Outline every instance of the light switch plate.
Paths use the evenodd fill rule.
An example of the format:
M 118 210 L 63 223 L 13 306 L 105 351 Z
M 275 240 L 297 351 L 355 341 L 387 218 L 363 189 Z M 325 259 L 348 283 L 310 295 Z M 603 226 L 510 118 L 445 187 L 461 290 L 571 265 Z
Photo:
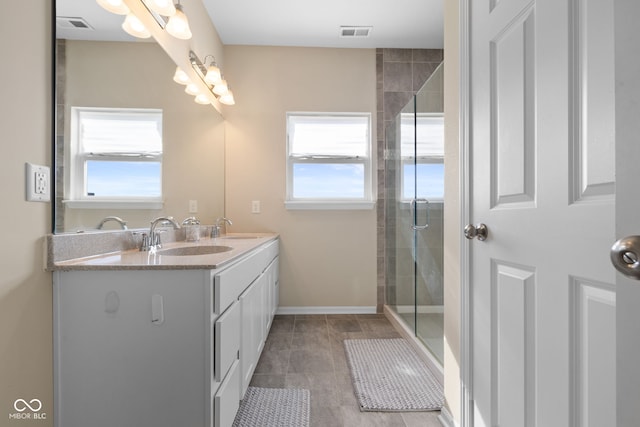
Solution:
M 26 200 L 30 201 L 49 202 L 51 189 L 50 182 L 50 168 L 47 166 L 35 165 L 30 163 L 26 163 Z

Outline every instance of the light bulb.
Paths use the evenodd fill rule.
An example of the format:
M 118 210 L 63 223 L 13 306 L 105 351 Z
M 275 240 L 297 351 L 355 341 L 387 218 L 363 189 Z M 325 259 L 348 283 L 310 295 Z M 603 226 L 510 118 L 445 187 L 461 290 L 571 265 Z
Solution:
M 227 93 L 228 92 L 228 88 L 226 80 L 221 80 L 218 84 L 217 83 L 213 89 L 214 93 L 221 96 Z
M 172 16 L 176 13 L 176 9 L 173 3 L 173 0 L 148 0 L 145 2 L 149 8 L 155 12 L 163 16 Z
M 235 100 L 233 94 L 231 90 L 228 90 L 226 93 L 219 98 L 219 102 L 226 105 L 235 105 Z
M 186 15 L 184 13 L 180 4 L 175 5 L 176 11 L 174 15 L 170 17 L 168 22 L 165 28 L 168 33 L 174 37 L 185 40 L 190 39 L 192 35 Z
M 197 85 L 193 83 L 190 83 L 186 86 L 185 91 L 185 92 L 191 95 L 198 95 L 200 92 L 200 90 Z
M 221 72 L 219 68 L 215 65 L 213 64 L 208 67 L 207 72 L 204 79 L 209 84 L 214 85 L 218 84 L 221 80 Z
M 210 104 L 211 102 L 207 96 L 208 95 L 202 94 L 198 94 L 195 98 L 195 102 L 202 105 Z
M 151 35 L 142 22 L 133 14 L 129 13 L 126 17 L 122 25 L 123 30 L 134 37 L 143 38 L 149 38 Z
M 130 11 L 126 4 L 121 0 L 97 0 L 97 3 L 106 10 L 112 13 L 122 15 L 127 15 Z
M 187 74 L 179 67 L 177 67 L 175 73 L 173 77 L 173 80 L 177 83 L 184 85 L 188 85 L 190 82 L 190 80 Z

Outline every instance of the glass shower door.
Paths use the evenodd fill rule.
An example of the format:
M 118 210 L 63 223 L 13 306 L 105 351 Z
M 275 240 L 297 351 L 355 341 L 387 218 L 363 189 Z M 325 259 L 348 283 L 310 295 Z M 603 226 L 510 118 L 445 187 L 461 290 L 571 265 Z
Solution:
M 425 345 L 439 362 L 443 362 L 443 217 L 444 195 L 444 128 L 442 82 L 442 64 L 412 100 L 407 104 L 387 131 L 388 152 L 393 154 L 387 161 L 388 176 L 396 184 L 387 187 L 387 234 L 386 243 L 388 248 L 387 287 L 387 303 Z
M 443 65 L 441 64 L 415 97 L 416 123 L 415 154 L 416 198 L 428 200 L 428 228 L 415 230 L 416 271 L 415 275 L 416 313 L 416 335 L 442 364 L 444 357 L 443 323 L 444 317 L 443 284 L 443 228 L 444 188 L 444 125 L 443 102 Z
M 387 248 L 387 304 L 401 318 L 411 331 L 416 331 L 416 302 L 415 286 L 416 280 L 415 255 L 415 234 L 413 228 L 415 219 L 412 201 L 416 198 L 415 191 L 415 179 L 407 176 L 413 168 L 411 158 L 414 152 L 415 128 L 415 97 L 406 105 L 387 129 L 386 141 L 388 153 L 394 153 L 386 159 L 387 180 L 393 184 L 387 186 L 387 210 L 386 214 L 387 224 L 386 244 Z

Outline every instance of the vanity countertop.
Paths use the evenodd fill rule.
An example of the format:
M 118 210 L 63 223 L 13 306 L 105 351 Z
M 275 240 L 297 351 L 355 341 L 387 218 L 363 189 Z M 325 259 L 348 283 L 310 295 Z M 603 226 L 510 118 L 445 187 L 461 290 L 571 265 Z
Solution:
M 142 270 L 165 269 L 217 269 L 231 262 L 239 259 L 252 250 L 278 238 L 278 234 L 272 233 L 233 233 L 214 238 L 204 238 L 194 242 L 180 241 L 163 244 L 161 250 L 157 251 L 142 252 L 137 249 L 130 249 L 52 262 L 47 268 L 52 271 L 93 270 Z M 162 255 L 162 250 L 185 247 L 198 246 L 213 246 L 211 245 L 233 247 L 229 251 L 211 254 L 180 256 Z

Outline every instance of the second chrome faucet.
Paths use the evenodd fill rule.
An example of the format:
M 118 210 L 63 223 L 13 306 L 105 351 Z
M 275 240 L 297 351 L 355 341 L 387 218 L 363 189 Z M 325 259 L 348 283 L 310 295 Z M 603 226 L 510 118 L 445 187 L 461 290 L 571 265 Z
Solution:
M 157 218 L 152 221 L 150 227 L 149 235 L 143 234 L 142 238 L 142 242 L 140 247 L 140 251 L 150 251 L 162 248 L 161 247 L 161 241 L 159 232 L 155 231 L 158 225 L 172 225 L 174 229 L 181 229 L 180 225 L 175 221 L 173 217 L 169 216 L 170 217 L 161 217 Z
M 211 238 L 216 238 L 220 236 L 221 223 L 225 223 L 231 225 L 233 224 L 231 220 L 225 217 L 221 218 L 216 219 L 215 223 L 212 228 L 211 233 Z

